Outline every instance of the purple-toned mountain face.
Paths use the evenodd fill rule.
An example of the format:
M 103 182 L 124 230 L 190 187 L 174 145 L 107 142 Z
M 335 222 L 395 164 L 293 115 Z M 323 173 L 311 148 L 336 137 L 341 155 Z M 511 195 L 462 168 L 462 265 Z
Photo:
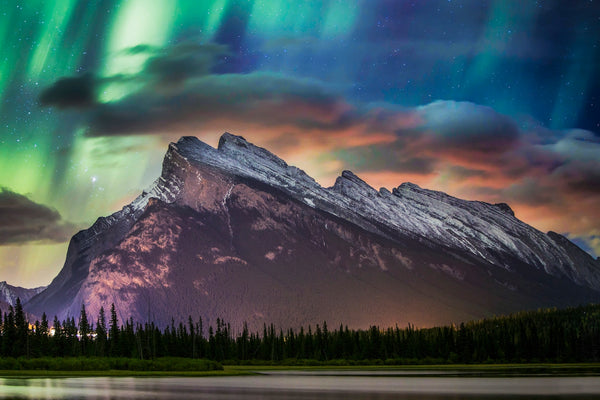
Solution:
M 541 307 L 574 305 L 600 300 L 600 263 L 557 233 L 543 233 L 517 219 L 508 205 L 466 201 L 406 183 L 392 190 L 375 190 L 349 171 L 344 171 L 332 188 L 324 188 L 299 169 L 240 137 L 225 133 L 216 149 L 192 137 L 184 137 L 168 148 L 160 178 L 128 206 L 73 236 L 63 269 L 49 287 L 26 304 L 30 313 L 78 317 L 82 302 L 93 316 L 114 302 L 122 320 L 131 317 L 138 321 L 152 320 L 161 325 L 191 317 L 213 323 L 219 316 L 237 329 L 245 322 L 254 330 L 272 322 L 282 329 L 326 322 L 332 327 L 343 323 L 358 329 L 374 324 L 385 326 L 415 324 L 422 327 Z
M 31 289 L 14 286 L 10 285 L 5 281 L 0 281 L 0 308 L 3 312 L 8 310 L 8 306 L 15 306 L 17 299 L 19 298 L 22 304 L 27 303 L 31 298 L 45 289 L 46 287 L 44 286 Z

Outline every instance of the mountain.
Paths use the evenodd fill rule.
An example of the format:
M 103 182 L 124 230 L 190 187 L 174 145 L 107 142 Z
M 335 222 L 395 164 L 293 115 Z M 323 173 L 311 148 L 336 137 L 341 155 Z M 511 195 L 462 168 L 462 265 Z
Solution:
M 41 292 L 47 287 L 45 286 L 29 289 L 10 285 L 5 281 L 0 281 L 0 307 L 3 311 L 7 311 L 8 305 L 15 306 L 17 298 L 20 298 L 22 304 L 27 303 L 32 297 Z
M 98 219 L 89 229 L 79 232 L 71 239 L 64 268 L 48 287 L 26 305 L 33 314 L 78 316 L 82 302 L 93 316 L 114 302 L 121 320 L 131 317 L 138 321 L 151 320 L 163 325 L 192 316 L 213 324 L 219 316 L 237 329 L 246 321 L 253 330 L 271 322 L 283 328 L 326 322 L 354 327 L 404 325 L 409 322 L 421 326 L 455 322 L 538 307 L 574 305 L 600 300 L 600 263 L 558 233 L 545 234 L 517 219 L 508 205 L 462 200 L 406 182 L 391 191 L 385 189 L 375 190 L 350 171 L 344 171 L 331 188 L 323 188 L 306 173 L 243 138 L 225 133 L 216 149 L 190 136 L 169 145 L 161 176 L 133 202 L 111 216 Z

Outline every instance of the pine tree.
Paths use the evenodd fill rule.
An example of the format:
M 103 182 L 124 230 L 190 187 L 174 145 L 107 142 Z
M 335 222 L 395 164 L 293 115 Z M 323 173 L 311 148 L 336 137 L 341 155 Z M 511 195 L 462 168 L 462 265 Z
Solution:
M 29 357 L 28 325 L 23 308 L 21 303 L 20 298 L 17 298 L 15 306 L 15 319 L 16 337 L 13 346 L 13 355 L 18 356 L 25 355 Z
M 44 312 L 42 315 L 42 320 L 40 326 L 40 333 L 45 336 L 46 336 L 46 338 L 49 333 L 49 325 L 46 313 Z
M 15 356 L 14 351 L 13 345 L 16 339 L 16 332 L 14 316 L 14 310 L 12 306 L 9 306 L 8 314 L 5 314 L 4 320 L 3 333 L 3 337 L 4 335 L 2 354 L 6 356 Z
M 56 356 L 54 357 L 64 356 L 64 343 L 63 330 L 59 320 L 57 316 L 54 316 L 54 319 L 52 329 L 54 330 L 54 334 L 51 341 L 51 355 Z
M 73 317 L 66 319 L 63 323 L 64 330 L 65 334 L 66 345 L 65 347 L 66 355 L 72 356 L 76 356 L 80 355 L 80 348 L 79 341 L 77 337 L 78 331 L 77 326 Z
M 196 358 L 196 345 L 195 328 L 191 315 L 189 315 L 188 319 L 188 323 L 190 332 L 191 342 L 191 356 L 192 358 Z
M 81 355 L 87 355 L 90 327 L 88 320 L 87 315 L 84 304 L 82 304 L 81 309 L 79 321 L 79 338 L 81 346 L 80 347 Z
M 114 357 L 119 355 L 120 350 L 119 348 L 120 344 L 119 339 L 119 327 L 117 314 L 115 308 L 114 303 L 112 303 L 110 313 L 111 314 L 109 335 L 110 345 L 110 355 Z
M 101 306 L 98 317 L 96 325 L 96 355 L 102 357 L 105 355 L 106 351 L 107 335 L 106 324 L 106 320 L 104 308 Z

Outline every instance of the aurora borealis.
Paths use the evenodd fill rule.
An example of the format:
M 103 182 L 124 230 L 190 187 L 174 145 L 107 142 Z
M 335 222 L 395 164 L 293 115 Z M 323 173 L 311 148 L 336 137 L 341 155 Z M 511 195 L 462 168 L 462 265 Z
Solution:
M 350 169 L 375 187 L 394 187 L 406 181 L 464 198 L 509 203 L 519 218 L 543 231 L 552 230 L 565 234 L 596 256 L 600 253 L 600 1 L 469 0 L 387 1 L 182 0 L 6 1 L 1 6 L 0 116 L 0 279 L 21 286 L 47 285 L 62 267 L 70 235 L 127 204 L 158 176 L 167 144 L 183 135 L 193 135 L 213 145 L 225 130 L 243 136 L 306 171 L 326 187 L 345 169 Z

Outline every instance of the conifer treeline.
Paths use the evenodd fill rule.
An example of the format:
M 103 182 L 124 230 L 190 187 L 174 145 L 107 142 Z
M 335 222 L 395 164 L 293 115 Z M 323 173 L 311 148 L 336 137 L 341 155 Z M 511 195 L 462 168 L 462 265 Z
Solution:
M 138 324 L 131 319 L 120 324 L 113 304 L 107 318 L 103 309 L 95 323 L 90 322 L 83 306 L 78 321 L 73 318 L 60 322 L 56 317 L 51 325 L 44 314 L 41 320 L 29 325 L 19 299 L 16 305 L 0 316 L 0 355 L 16 357 L 68 357 L 72 356 L 127 357 L 146 359 L 169 356 L 174 357 L 204 358 L 233 363 L 261 362 L 276 363 L 309 363 L 313 362 L 346 363 L 362 362 L 395 364 L 410 363 L 440 363 L 519 362 L 600 362 L 600 304 L 560 310 L 552 309 L 520 313 L 452 326 L 418 329 L 412 326 L 382 329 L 374 326 L 366 330 L 351 330 L 343 326 L 330 330 L 326 323 L 305 329 L 284 331 L 265 325 L 262 332 L 250 332 L 245 325 L 240 335 L 233 335 L 229 324 L 217 318 L 216 326 L 205 327 L 201 318 L 176 324 L 160 329 L 152 323 Z

